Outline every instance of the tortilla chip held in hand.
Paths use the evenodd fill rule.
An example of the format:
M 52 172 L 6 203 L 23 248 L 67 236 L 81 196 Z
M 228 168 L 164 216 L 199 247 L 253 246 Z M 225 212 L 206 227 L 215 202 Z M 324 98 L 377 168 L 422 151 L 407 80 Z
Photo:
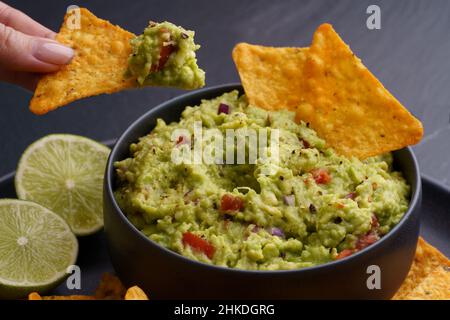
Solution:
M 98 18 L 85 8 L 71 10 L 67 13 L 60 31 L 56 36 L 56 40 L 74 49 L 75 55 L 72 61 L 57 72 L 44 75 L 39 82 L 34 95 L 30 103 L 30 110 L 36 114 L 44 114 L 59 107 L 78 99 L 103 93 L 111 93 L 131 87 L 135 84 L 132 79 L 125 79 L 124 75 L 127 69 L 128 58 L 132 50 L 130 41 L 135 35 L 104 20 Z M 80 23 L 79 28 L 73 26 L 72 20 L 76 10 L 80 10 Z
M 323 24 L 315 32 L 310 49 L 296 48 L 276 48 L 256 46 L 247 44 L 238 44 L 233 51 L 233 57 L 250 103 L 270 110 L 289 109 L 297 113 L 297 119 L 308 123 L 337 153 L 347 156 L 354 156 L 362 159 L 402 148 L 419 142 L 423 134 L 422 125 L 396 98 L 392 96 L 366 67 L 360 61 L 329 24 Z

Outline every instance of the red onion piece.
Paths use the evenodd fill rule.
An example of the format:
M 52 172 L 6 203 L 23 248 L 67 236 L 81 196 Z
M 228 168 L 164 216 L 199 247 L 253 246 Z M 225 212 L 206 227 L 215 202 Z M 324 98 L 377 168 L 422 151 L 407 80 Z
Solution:
M 219 107 L 218 108 L 218 114 L 222 113 L 229 114 L 229 109 L 230 109 L 228 105 L 223 103 L 220 103 Z
M 352 200 L 356 198 L 357 195 L 356 192 L 351 192 L 348 194 L 343 198 L 348 199 L 352 199 Z
M 275 227 L 271 227 L 273 228 L 270 228 L 270 233 L 275 236 L 282 237 L 286 236 L 285 235 L 283 231 L 279 228 Z

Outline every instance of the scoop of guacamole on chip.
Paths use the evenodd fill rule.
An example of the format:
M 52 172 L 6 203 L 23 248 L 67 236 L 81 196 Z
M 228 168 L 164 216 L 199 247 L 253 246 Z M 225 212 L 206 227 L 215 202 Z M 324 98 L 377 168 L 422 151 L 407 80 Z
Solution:
M 73 8 L 66 13 L 60 30 L 56 37 L 57 41 L 74 49 L 75 55 L 69 64 L 55 72 L 43 75 L 40 79 L 30 104 L 30 109 L 33 113 L 41 115 L 79 99 L 106 93 L 112 93 L 132 88 L 144 86 L 161 86 L 176 87 L 184 89 L 195 89 L 205 85 L 205 73 L 197 65 L 195 52 L 199 47 L 193 40 L 194 32 L 185 30 L 168 22 L 158 23 L 151 22 L 142 35 L 137 36 L 108 21 L 99 18 L 85 8 Z M 80 20 L 80 28 L 73 28 L 73 22 L 75 18 Z
M 393 158 L 390 153 L 362 160 L 338 155 L 304 122 L 296 123 L 294 113 L 286 110 L 268 111 L 248 104 L 246 97 L 233 90 L 214 99 L 202 101 L 200 105 L 186 107 L 179 122 L 167 123 L 160 118 L 152 131 L 130 146 L 130 157 L 115 163 L 119 186 L 114 194 L 120 206 L 132 223 L 151 239 L 161 245 L 192 259 L 225 267 L 253 270 L 275 270 L 303 268 L 325 263 L 348 256 L 376 242 L 399 222 L 408 208 L 410 188 L 401 174 L 392 168 Z M 220 163 L 221 155 L 213 162 L 172 161 L 173 151 L 183 149 L 188 153 L 195 149 L 200 138 L 196 132 L 198 128 L 224 136 L 232 129 L 238 149 L 239 141 L 245 141 L 244 146 L 247 153 L 244 163 Z M 278 157 L 262 157 L 263 153 L 257 153 L 256 161 L 250 162 L 251 139 L 244 139 L 248 129 L 268 131 L 268 139 L 278 136 Z M 218 141 L 205 135 L 201 137 L 205 151 Z M 265 146 L 263 139 L 257 135 L 258 146 Z M 232 149 L 232 159 L 236 150 Z
M 201 47 L 194 43 L 194 32 L 186 30 L 169 22 L 158 23 L 150 22 L 148 27 L 144 30 L 143 34 L 131 40 L 132 51 L 128 63 L 128 75 L 135 77 L 139 85 L 152 85 L 177 87 L 185 89 L 193 89 L 205 86 L 205 72 L 198 67 L 195 52 Z

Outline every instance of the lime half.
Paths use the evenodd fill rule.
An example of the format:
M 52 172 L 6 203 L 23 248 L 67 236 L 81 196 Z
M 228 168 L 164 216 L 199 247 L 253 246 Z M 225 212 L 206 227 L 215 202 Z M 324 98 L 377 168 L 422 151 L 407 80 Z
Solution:
M 19 199 L 32 201 L 40 204 L 61 216 L 69 225 L 76 235 L 87 235 L 95 232 L 102 228 L 103 224 L 102 192 L 103 186 L 103 178 L 106 164 L 110 149 L 103 145 L 92 140 L 80 136 L 64 134 L 52 134 L 38 140 L 26 149 L 20 160 L 15 178 L 16 193 Z
M 65 221 L 56 214 L 36 203 L 13 199 L 0 199 L 0 298 L 7 299 L 23 298 L 32 291 L 45 292 L 57 286 L 66 276 L 66 270 L 68 266 L 75 264 L 78 251 L 78 243 L 76 238 Z

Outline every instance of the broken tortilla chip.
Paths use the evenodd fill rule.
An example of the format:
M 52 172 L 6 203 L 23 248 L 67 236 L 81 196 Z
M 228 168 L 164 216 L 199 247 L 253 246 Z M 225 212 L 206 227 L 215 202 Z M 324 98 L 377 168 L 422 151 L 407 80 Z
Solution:
M 239 43 L 234 49 L 232 55 L 240 76 L 245 92 L 250 104 L 269 110 L 277 110 L 285 108 L 296 108 L 301 102 L 299 95 L 294 93 L 302 87 L 303 79 L 301 74 L 307 57 L 308 48 L 292 48 L 288 47 L 282 48 L 267 47 L 256 45 L 252 45 L 245 43 Z
M 33 292 L 28 295 L 28 300 L 95 300 L 95 297 L 86 295 L 78 295 L 58 296 L 42 296 L 38 293 L 37 292 Z
M 122 300 L 126 293 L 126 289 L 122 283 L 119 278 L 109 273 L 104 273 L 98 286 L 95 292 L 95 298 L 99 300 L 105 299 L 110 300 Z
M 111 93 L 135 86 L 135 80 L 124 77 L 128 64 L 128 58 L 132 50 L 130 41 L 135 35 L 107 21 L 98 18 L 85 8 L 70 10 L 64 18 L 64 23 L 56 37 L 57 41 L 74 49 L 75 55 L 71 62 L 63 67 L 57 72 L 44 75 L 40 80 L 30 103 L 30 110 L 36 114 L 44 114 L 59 107 L 78 99 L 105 93 Z M 72 23 L 76 10 L 80 10 L 80 28 L 74 28 Z
M 33 292 L 28 295 L 28 300 L 148 300 L 148 297 L 142 289 L 137 286 L 130 287 L 127 291 L 125 288 L 119 278 L 109 273 L 104 273 L 98 286 L 95 292 L 94 296 L 85 295 L 51 296 L 41 296 L 38 292 Z
M 419 142 L 423 134 L 422 124 L 386 90 L 383 86 L 360 61 L 329 24 L 322 24 L 315 33 L 310 49 L 297 48 L 276 48 L 238 44 L 233 52 L 233 57 L 250 103 L 269 110 L 289 109 L 297 112 L 297 120 L 305 121 L 338 153 L 345 156 L 354 156 L 362 159 L 402 148 Z
M 406 279 L 398 291 L 393 298 L 395 300 L 450 300 L 450 260 L 444 256 L 441 252 L 429 244 L 421 238 L 419 239 L 414 260 Z
M 124 300 L 148 300 L 148 298 L 144 291 L 140 288 L 137 286 L 133 286 L 128 289 L 125 295 Z
M 39 293 L 35 292 L 31 292 L 28 296 L 28 300 L 43 300 L 41 295 Z

